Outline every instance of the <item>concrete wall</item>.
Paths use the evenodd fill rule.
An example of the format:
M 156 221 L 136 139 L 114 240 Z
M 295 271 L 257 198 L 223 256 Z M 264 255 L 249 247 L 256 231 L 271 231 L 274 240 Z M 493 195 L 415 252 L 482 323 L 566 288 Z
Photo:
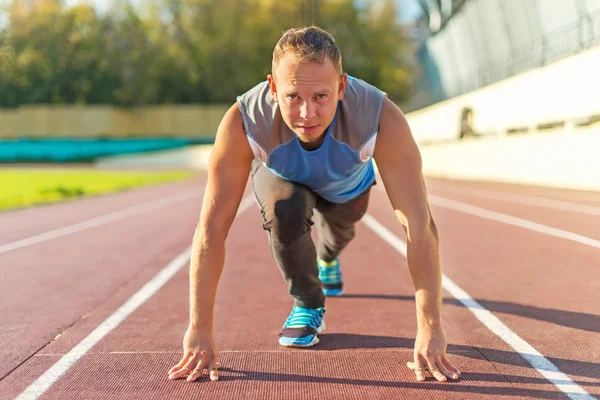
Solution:
M 600 190 L 600 158 L 597 153 L 600 148 L 600 126 L 593 126 L 569 131 L 560 131 L 514 136 L 503 136 L 466 140 L 458 142 L 420 146 L 425 176 L 455 179 L 492 181 L 586 190 Z
M 511 129 L 534 128 L 540 124 L 565 121 L 571 123 L 592 115 L 600 115 L 600 101 L 597 96 L 600 91 L 600 46 L 593 49 L 542 68 L 538 68 L 467 94 L 430 106 L 407 115 L 413 134 L 418 142 L 432 142 L 457 138 L 461 112 L 464 107 L 471 107 L 474 112 L 474 129 L 484 134 L 501 134 Z
M 229 105 L 178 105 L 176 106 L 165 106 L 143 107 L 131 110 L 107 106 L 28 106 L 15 109 L 0 109 L 0 139 L 26 137 L 32 138 L 61 137 L 65 138 L 74 137 L 213 137 L 224 114 Z
M 587 190 L 600 190 L 600 122 L 584 127 L 584 123 L 599 119 L 600 113 L 600 47 L 588 51 L 542 68 L 538 68 L 475 91 L 408 114 L 407 118 L 421 151 L 425 175 L 445 178 L 495 181 Z M 460 116 L 463 107 L 471 107 L 474 111 L 473 125 L 475 130 L 484 136 L 477 138 L 458 140 Z M 539 130 L 540 126 L 552 123 L 565 124 L 562 128 L 551 130 Z M 520 130 L 526 133 L 507 135 L 510 130 Z

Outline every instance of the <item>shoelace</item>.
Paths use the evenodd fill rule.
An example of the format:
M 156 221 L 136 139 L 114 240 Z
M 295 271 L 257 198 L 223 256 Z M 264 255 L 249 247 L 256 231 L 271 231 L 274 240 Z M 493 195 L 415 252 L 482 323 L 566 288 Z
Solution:
M 316 309 L 310 309 L 294 306 L 291 313 L 286 321 L 284 326 L 289 327 L 298 327 L 311 326 L 315 328 L 319 328 L 325 309 L 323 307 Z

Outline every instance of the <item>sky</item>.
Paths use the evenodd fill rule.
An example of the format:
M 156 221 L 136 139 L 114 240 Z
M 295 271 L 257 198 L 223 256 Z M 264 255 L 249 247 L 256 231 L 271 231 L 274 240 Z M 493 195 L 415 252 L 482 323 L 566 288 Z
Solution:
M 94 4 L 96 9 L 101 13 L 103 13 L 107 11 L 110 6 L 112 2 L 111 0 L 65 0 L 65 4 L 70 7 L 70 6 L 81 3 L 90 3 Z M 132 1 L 131 3 L 135 5 L 137 3 L 139 3 L 139 1 Z
M 422 15 L 423 11 L 420 4 L 418 0 L 396 0 L 400 15 L 399 16 L 399 21 L 403 23 L 409 22 L 419 18 Z

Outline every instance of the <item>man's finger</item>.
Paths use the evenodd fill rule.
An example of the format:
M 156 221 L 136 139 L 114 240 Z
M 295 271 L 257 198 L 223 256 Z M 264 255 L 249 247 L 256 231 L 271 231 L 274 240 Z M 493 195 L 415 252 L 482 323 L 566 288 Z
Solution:
M 425 374 L 424 372 L 425 368 L 425 364 L 419 355 L 415 355 L 415 361 L 413 364 L 414 369 L 416 376 L 417 381 L 425 381 Z
M 201 361 L 193 370 L 187 378 L 187 382 L 192 382 L 196 380 L 202 376 L 205 369 L 205 366 L 203 361 Z
M 218 368 L 220 367 L 220 363 L 218 362 L 214 362 L 216 363 L 211 363 L 209 366 L 209 377 L 211 381 L 217 381 L 219 378 Z
M 176 370 L 168 376 L 168 379 L 173 380 L 178 379 L 185 376 L 189 375 L 190 370 L 185 366 L 182 367 Z
M 168 375 L 169 375 L 180 369 L 186 364 L 189 357 L 186 355 L 184 355 L 182 359 L 174 366 L 168 371 Z
M 209 377 L 211 381 L 216 381 L 219 379 L 219 375 L 218 370 L 221 366 L 220 362 L 217 359 L 216 353 L 215 355 L 213 355 L 209 363 Z
M 204 371 L 208 369 L 209 371 L 209 376 L 211 380 L 218 380 L 218 369 L 217 365 L 221 365 L 215 361 L 215 355 L 206 351 L 201 351 L 201 360 L 188 377 L 187 380 L 191 382 L 194 381 L 203 375 Z M 216 379 L 212 378 L 216 377 Z
M 190 374 L 188 376 L 186 380 L 189 382 L 192 382 L 198 379 L 202 375 L 203 371 L 198 368 L 197 368 L 193 370 L 192 370 Z
M 449 362 L 446 355 L 442 356 L 442 361 L 444 366 L 453 373 L 459 376 L 461 375 L 461 372 Z
M 452 372 L 448 370 L 441 360 L 438 363 L 437 361 L 437 366 L 441 373 L 446 377 L 452 379 L 458 379 L 458 374 Z
M 204 370 L 208 367 L 209 363 L 208 355 L 205 351 L 201 351 L 201 359 L 190 374 L 186 380 L 190 382 L 194 381 L 199 378 L 203 374 Z
M 436 367 L 437 363 L 427 360 L 429 371 L 437 381 L 443 382 L 447 381 L 447 379 L 445 375 Z
M 197 363 L 198 357 L 193 355 L 187 361 L 184 366 L 175 371 L 170 375 L 169 374 L 169 379 L 178 379 L 185 376 L 189 375 L 192 371 L 194 365 Z

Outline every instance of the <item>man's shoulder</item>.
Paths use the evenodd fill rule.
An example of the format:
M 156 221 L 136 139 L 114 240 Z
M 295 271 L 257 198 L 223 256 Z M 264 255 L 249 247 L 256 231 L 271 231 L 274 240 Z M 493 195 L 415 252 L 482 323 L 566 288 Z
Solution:
M 386 96 L 386 93 L 377 87 L 362 79 L 349 75 L 347 81 L 346 92 L 342 101 L 345 100 L 350 101 L 362 98 L 366 96 L 371 96 L 375 98 L 379 99 Z
M 282 120 L 278 106 L 270 92 L 270 88 L 267 81 L 263 81 L 258 84 L 237 98 L 237 103 L 239 107 L 242 118 L 244 130 L 247 136 L 251 141 L 251 145 L 260 148 L 260 156 L 258 151 L 254 153 L 266 163 L 266 157 L 275 148 L 283 143 L 289 142 L 293 137 L 292 131 L 290 131 Z
M 378 131 L 379 122 L 383 101 L 386 95 L 383 91 L 363 80 L 355 77 L 348 76 L 345 94 L 339 105 L 337 123 L 333 126 L 332 134 L 337 140 L 346 144 L 355 151 L 363 151 L 365 145 L 371 141 Z M 368 150 L 366 154 L 370 155 Z M 361 159 L 364 158 L 361 154 Z
M 248 101 L 252 99 L 260 99 L 265 98 L 269 91 L 269 86 L 267 80 L 260 82 L 237 97 L 237 102 L 244 101 Z
M 345 113 L 345 117 L 352 119 L 357 126 L 364 129 L 359 129 L 359 131 L 366 129 L 368 135 L 375 131 L 373 129 L 377 126 L 382 107 L 383 101 L 387 94 L 375 86 L 359 78 L 348 76 L 346 88 L 344 96 L 341 101 L 341 111 Z
M 262 81 L 244 93 L 237 97 L 237 102 L 243 115 L 253 118 L 257 116 L 256 113 L 264 118 L 274 118 L 274 112 L 276 109 L 276 104 L 273 98 L 270 94 L 270 89 L 267 81 Z

